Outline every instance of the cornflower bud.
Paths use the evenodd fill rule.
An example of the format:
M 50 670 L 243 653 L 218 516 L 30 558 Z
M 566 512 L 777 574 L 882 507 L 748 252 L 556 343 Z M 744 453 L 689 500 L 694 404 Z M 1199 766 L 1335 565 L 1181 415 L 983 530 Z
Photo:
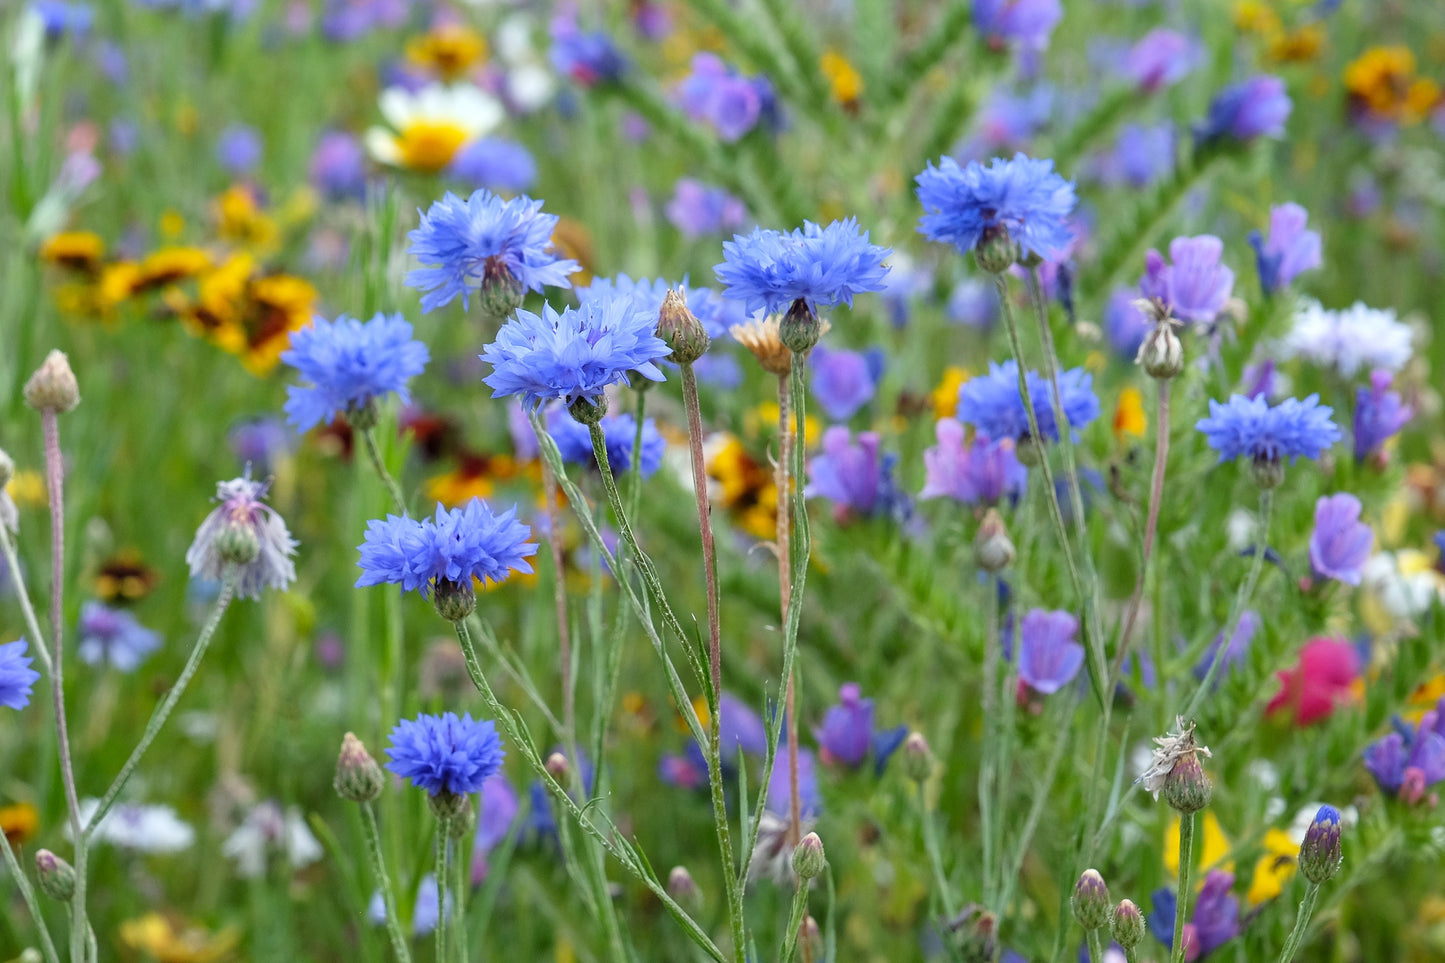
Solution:
M 821 840 L 815 832 L 809 832 L 799 843 L 795 849 L 792 858 L 793 870 L 799 878 L 806 881 L 821 875 L 826 866 L 826 858 Z
M 1091 868 L 1084 871 L 1077 882 L 1072 896 L 1071 903 L 1074 914 L 1084 929 L 1091 931 L 1109 926 L 1112 913 L 1111 901 L 1107 885 L 1097 870 Z
M 1143 939 L 1146 933 L 1146 922 L 1139 908 L 1129 898 L 1120 901 L 1114 910 L 1111 925 L 1112 939 L 1128 951 L 1137 946 Z
M 73 898 L 76 882 L 76 873 L 70 864 L 47 849 L 37 850 L 35 859 L 40 888 L 48 896 L 62 902 L 70 902 Z
M 686 868 L 680 865 L 674 867 L 669 874 L 667 884 L 668 894 L 686 908 L 693 910 L 700 908 L 702 901 L 702 893 L 695 880 Z
M 997 574 L 1014 562 L 1016 551 L 1001 517 L 995 508 L 989 508 L 978 530 L 974 543 L 974 558 L 979 567 L 991 574 Z
M 820 340 L 824 330 L 824 326 L 806 300 L 799 298 L 793 302 L 779 323 L 779 337 L 783 345 L 795 354 L 804 354 L 811 350 Z
M 336 766 L 333 786 L 338 795 L 344 799 L 360 803 L 369 802 L 377 798 L 384 788 L 385 778 L 379 765 L 366 749 L 363 743 L 350 731 L 344 735 Z
M 545 761 L 545 769 L 554 779 L 560 782 L 566 777 L 569 771 L 569 763 L 565 755 L 560 752 L 552 752 Z
M 525 290 L 522 283 L 499 257 L 491 257 L 485 262 L 483 276 L 479 291 L 479 305 L 484 315 L 494 318 L 505 318 L 523 305 Z
M 1341 831 L 1340 813 L 1332 806 L 1322 805 L 1307 830 L 1299 852 L 1298 862 L 1301 873 L 1312 883 L 1320 884 L 1335 876 L 1342 864 Z
M 78 384 L 65 353 L 53 349 L 24 385 L 23 394 L 26 404 L 39 411 L 52 410 L 62 413 L 73 410 L 80 402 Z
M 600 394 L 595 400 L 581 399 L 574 401 L 569 405 L 568 410 L 571 415 L 578 423 L 589 426 L 599 423 L 606 412 L 608 407 L 608 401 L 605 394 Z
M 905 772 L 909 779 L 918 783 L 926 781 L 932 773 L 935 761 L 925 737 L 920 732 L 914 731 L 907 736 L 903 745 L 903 756 Z
M 1170 380 L 1181 374 L 1184 369 L 1183 345 L 1173 329 L 1179 324 L 1172 318 L 1166 315 L 1157 321 L 1154 327 L 1145 337 L 1136 355 L 1136 363 L 1143 367 L 1147 374 L 1158 380 Z
M 1018 244 L 1011 239 L 1006 225 L 998 224 L 985 229 L 974 250 L 975 257 L 980 269 L 990 274 L 1001 274 L 1019 261 L 1021 252 Z
M 1166 802 L 1181 814 L 1193 814 L 1207 807 L 1212 799 L 1212 783 L 1195 754 L 1191 753 L 1183 756 L 1165 779 L 1163 791 Z
M 690 364 L 699 359 L 710 347 L 710 338 L 699 320 L 688 308 L 685 295 L 681 289 L 670 289 L 666 294 L 661 305 L 657 334 L 673 350 L 669 359 L 680 364 Z
M 450 622 L 462 622 L 476 609 L 476 594 L 469 577 L 461 582 L 438 578 L 435 583 L 433 594 L 434 608 L 440 616 Z
M 470 807 L 469 796 L 445 790 L 428 795 L 428 805 L 438 820 L 449 823 L 464 816 Z

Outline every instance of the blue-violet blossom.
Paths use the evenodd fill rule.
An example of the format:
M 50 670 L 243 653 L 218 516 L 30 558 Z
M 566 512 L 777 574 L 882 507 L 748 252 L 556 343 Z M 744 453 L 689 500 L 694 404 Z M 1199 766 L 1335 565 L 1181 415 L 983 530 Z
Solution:
M 292 332 L 289 349 L 281 354 L 279 359 L 299 372 L 304 384 L 288 386 L 284 409 L 289 422 L 302 432 L 349 412 L 355 413 L 388 394 L 395 393 L 404 405 L 410 400 L 406 385 L 411 378 L 421 373 L 430 357 L 426 345 L 412 338 L 413 327 L 399 315 L 377 314 L 366 324 L 342 314 L 333 321 L 317 318 L 311 326 Z
M 385 768 L 434 796 L 443 793 L 465 795 L 479 791 L 486 780 L 499 771 L 505 754 L 494 723 L 489 720 L 473 720 L 469 713 L 459 718 L 453 711 L 440 716 L 421 714 L 414 720 L 401 720 L 391 733 Z
M 427 598 L 437 582 L 469 585 L 473 579 L 501 582 L 513 571 L 528 573 L 533 571 L 526 559 L 537 552 L 537 544 L 529 542 L 530 527 L 516 520 L 516 506 L 498 515 L 484 502 L 474 497 L 466 506 L 448 510 L 439 504 L 432 519 L 417 520 L 390 515 L 383 520 L 371 520 L 359 550 L 362 575 L 355 584 L 359 587 L 388 583 L 401 585 L 404 591 L 416 591 Z
M 743 302 L 748 311 L 784 312 L 801 300 L 813 314 L 819 305 L 828 306 L 844 303 L 851 307 L 855 294 L 882 290 L 888 269 L 882 262 L 892 253 L 890 249 L 870 244 L 868 231 L 861 232 L 855 217 L 821 226 L 811 222 L 789 232 L 761 228 L 723 243 L 725 261 L 715 266 L 716 277 L 726 286 L 725 296 Z
M 1066 249 L 1073 236 L 1068 220 L 1076 201 L 1074 186 L 1054 171 L 1052 160 L 1035 160 L 1019 152 L 1011 161 L 995 157 L 987 168 L 974 160 L 963 168 L 951 157 L 943 157 L 936 168 L 931 164 L 916 177 L 917 196 L 925 211 L 918 231 L 936 242 L 952 244 L 965 254 L 973 250 L 988 231 L 1004 228 L 1025 255 L 1032 254 L 1047 259 Z

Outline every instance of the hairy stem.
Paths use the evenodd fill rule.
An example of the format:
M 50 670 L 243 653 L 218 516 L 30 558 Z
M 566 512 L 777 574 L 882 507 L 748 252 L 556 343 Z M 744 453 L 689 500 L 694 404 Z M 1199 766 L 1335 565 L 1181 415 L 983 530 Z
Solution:
M 448 838 L 448 827 L 450 820 L 438 819 L 435 834 L 435 877 L 438 890 L 438 920 L 435 929 L 435 963 L 448 963 L 447 948 L 447 932 L 455 920 L 455 913 L 449 918 L 446 912 L 446 900 L 447 890 L 450 879 L 449 865 L 450 853 L 450 842 Z
M 572 674 L 572 657 L 562 542 L 561 523 L 558 503 L 556 478 L 550 466 L 543 462 L 542 471 L 546 514 L 548 521 L 547 541 L 554 571 L 554 599 L 557 627 L 560 684 L 563 702 L 563 741 L 570 756 L 576 759 L 576 704 L 575 681 Z
M 0 831 L 0 850 L 3 850 L 4 860 L 10 876 L 19 888 L 38 931 L 45 963 L 59 963 L 58 954 L 41 912 L 39 902 L 28 878 L 23 871 L 11 846 L 8 836 Z
M 1309 921 L 1313 913 L 1319 895 L 1320 885 L 1312 882 L 1308 882 L 1306 892 L 1299 906 L 1296 922 L 1285 943 L 1280 958 L 1280 963 L 1291 963 L 1303 942 L 1307 932 Z
M 779 405 L 779 456 L 775 471 L 775 487 L 778 506 L 776 536 L 778 555 L 782 617 L 786 625 L 791 602 L 791 521 L 794 500 L 792 464 L 796 442 L 789 385 L 789 375 L 779 375 L 778 393 Z M 785 687 L 786 760 L 789 791 L 789 823 L 787 837 L 790 846 L 795 846 L 801 841 L 801 811 L 798 762 L 799 752 L 796 695 L 796 670 L 790 667 L 786 672 Z
M 955 912 L 955 905 L 949 880 L 943 864 L 936 823 L 928 807 L 925 785 L 922 781 L 916 784 L 916 795 L 925 846 L 936 886 L 937 886 L 945 919 L 951 919 Z
M 982 842 L 982 887 L 985 905 L 997 912 L 993 899 L 997 882 L 995 873 L 996 849 L 995 825 L 999 814 L 994 808 L 997 779 L 997 753 L 999 748 L 997 735 L 996 706 L 1000 656 L 998 644 L 997 611 L 997 591 L 995 579 L 990 577 L 985 584 L 985 617 L 986 630 L 982 687 L 983 739 L 977 791 L 980 816 L 980 834 Z
M 807 908 L 809 891 L 809 880 L 798 879 L 791 905 L 790 913 L 780 958 L 781 963 L 791 963 L 798 950 L 800 934 Z M 804 956 L 808 955 L 809 951 L 805 949 Z
M 391 881 L 386 869 L 374 807 L 371 802 L 361 802 L 361 807 L 364 832 L 370 866 L 382 896 L 386 920 L 385 925 L 397 960 L 401 963 L 410 963 L 411 957 L 408 945 L 402 931 Z
M 1183 963 L 1185 956 L 1185 948 L 1183 944 L 1183 927 L 1188 915 L 1188 908 L 1192 892 L 1193 846 L 1196 813 L 1181 814 L 1179 845 L 1179 884 L 1177 896 L 1171 955 L 1172 963 Z

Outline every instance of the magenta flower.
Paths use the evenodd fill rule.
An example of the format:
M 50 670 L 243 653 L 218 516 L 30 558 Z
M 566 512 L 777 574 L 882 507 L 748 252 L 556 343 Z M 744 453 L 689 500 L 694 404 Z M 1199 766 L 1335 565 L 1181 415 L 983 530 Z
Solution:
M 1369 526 L 1359 520 L 1362 506 L 1358 498 L 1348 492 L 1322 497 L 1317 501 L 1315 513 L 1315 527 L 1310 540 L 1309 551 L 1311 564 L 1315 572 L 1322 577 L 1335 579 L 1354 586 L 1360 584 L 1363 566 L 1368 560 L 1373 542 L 1373 533 Z

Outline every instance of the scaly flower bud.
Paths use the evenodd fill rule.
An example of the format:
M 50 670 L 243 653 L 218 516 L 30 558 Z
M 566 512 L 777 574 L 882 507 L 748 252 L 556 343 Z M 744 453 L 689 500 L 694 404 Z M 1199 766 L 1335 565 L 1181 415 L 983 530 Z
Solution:
M 696 911 L 702 905 L 702 893 L 695 880 L 686 868 L 680 865 L 674 867 L 669 874 L 667 884 L 668 894 L 685 908 Z
M 1195 754 L 1191 753 L 1181 758 L 1165 779 L 1163 791 L 1166 802 L 1181 814 L 1193 814 L 1207 807 L 1212 799 L 1212 783 Z
M 68 902 L 72 900 L 76 883 L 76 874 L 71 865 L 47 849 L 37 850 L 35 860 L 41 890 L 48 896 L 62 902 Z
M 545 761 L 545 769 L 553 778 L 559 782 L 566 778 L 569 771 L 569 763 L 565 755 L 560 752 L 552 752 Z
M 1113 913 L 1111 928 L 1112 939 L 1121 945 L 1127 951 L 1137 946 L 1143 939 L 1146 933 L 1146 922 L 1139 908 L 1129 898 L 1120 901 Z
M 792 858 L 792 864 L 795 874 L 801 879 L 806 881 L 821 875 L 826 866 L 826 858 L 821 840 L 815 832 L 809 832 L 799 843 L 795 849 Z
M 903 745 L 904 770 L 910 780 L 921 783 L 928 779 L 934 767 L 935 761 L 925 737 L 920 732 L 914 731 L 907 736 Z
M 447 790 L 428 795 L 428 805 L 438 820 L 448 823 L 465 816 L 466 812 L 470 807 L 469 796 Z
M 657 334 L 672 350 L 670 360 L 682 364 L 691 364 L 701 357 L 710 347 L 710 339 L 702 324 L 687 306 L 685 294 L 681 289 L 669 289 L 661 305 Z
M 73 410 L 80 402 L 78 384 L 65 353 L 53 349 L 24 385 L 23 394 L 26 404 L 38 411 L 52 410 L 62 413 Z
M 1184 368 L 1183 346 L 1174 329 L 1179 323 L 1167 315 L 1157 321 L 1156 325 L 1145 337 L 1136 355 L 1136 363 L 1142 366 L 1148 375 L 1158 380 L 1170 380 L 1181 374 Z
M 1322 805 L 1307 830 L 1299 852 L 1298 862 L 1301 873 L 1312 883 L 1320 884 L 1333 877 L 1341 867 L 1343 859 L 1341 847 L 1341 828 L 1340 813 L 1332 806 Z
M 1251 475 L 1257 486 L 1262 490 L 1269 490 L 1277 487 L 1284 481 L 1285 467 L 1281 459 L 1260 456 L 1251 460 Z
M 568 410 L 572 417 L 580 424 L 591 426 L 600 422 L 608 407 L 608 401 L 605 394 L 599 394 L 595 400 L 580 398 L 569 405 Z
M 1100 874 L 1093 868 L 1085 870 L 1076 884 L 1071 901 L 1073 912 L 1083 928 L 1090 931 L 1099 929 L 1109 925 L 1112 913 L 1111 899 L 1105 882 Z
M 524 285 L 512 272 L 500 257 L 491 257 L 485 262 L 483 276 L 479 292 L 479 306 L 484 315 L 499 319 L 507 317 L 523 305 L 525 291 Z
M 1007 227 L 1000 223 L 985 229 L 974 250 L 975 257 L 980 269 L 990 274 L 999 274 L 1007 270 L 1020 259 L 1020 246 L 1010 236 Z
M 344 799 L 356 802 L 368 802 L 377 798 L 384 788 L 385 780 L 380 766 L 368 752 L 362 742 L 352 732 L 346 732 L 337 761 L 333 784 L 335 791 Z
M 824 330 L 823 324 L 805 299 L 799 298 L 793 302 L 779 324 L 779 337 L 782 344 L 795 354 L 805 354 L 813 348 L 821 338 Z
M 460 582 L 438 578 L 435 585 L 433 601 L 435 609 L 440 616 L 450 622 L 462 622 L 476 609 L 476 595 L 470 578 Z
M 997 574 L 1014 562 L 1016 551 L 1001 517 L 996 509 L 991 508 L 987 511 L 974 540 L 974 558 L 979 567 L 992 574 Z

